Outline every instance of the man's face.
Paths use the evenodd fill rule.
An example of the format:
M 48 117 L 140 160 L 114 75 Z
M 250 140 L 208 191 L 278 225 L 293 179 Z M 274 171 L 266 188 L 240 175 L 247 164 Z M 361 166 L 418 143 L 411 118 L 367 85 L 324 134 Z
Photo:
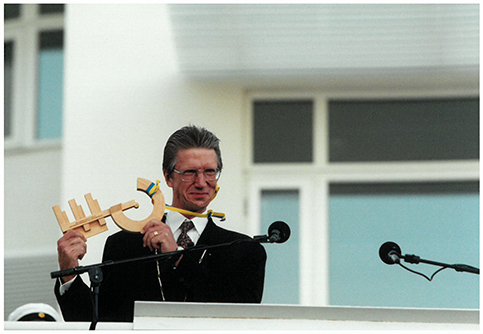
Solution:
M 199 171 L 198 175 L 194 181 L 188 182 L 183 181 L 180 174 L 174 172 L 170 178 L 166 173 L 165 178 L 168 186 L 173 188 L 173 201 L 172 206 L 182 209 L 200 213 L 204 212 L 210 202 L 214 196 L 217 184 L 217 181 L 207 181 L 202 171 L 206 169 L 214 169 L 218 168 L 216 152 L 212 149 L 202 148 L 192 148 L 188 149 L 179 150 L 177 154 L 176 170 L 182 172 L 188 169 L 195 169 Z

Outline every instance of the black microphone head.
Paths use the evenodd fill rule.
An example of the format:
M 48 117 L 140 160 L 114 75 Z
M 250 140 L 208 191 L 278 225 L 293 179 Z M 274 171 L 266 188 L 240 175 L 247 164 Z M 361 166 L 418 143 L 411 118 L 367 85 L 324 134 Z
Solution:
M 278 232 L 278 237 L 276 241 L 274 242 L 278 243 L 282 243 L 286 242 L 289 238 L 291 233 L 290 228 L 285 222 L 280 221 L 276 221 L 270 225 L 268 230 L 268 234 L 271 235 L 275 232 Z
M 393 257 L 391 257 L 392 252 L 393 253 L 397 253 L 397 254 L 400 258 L 401 254 L 401 250 L 399 246 L 396 243 L 388 241 L 389 242 L 385 242 L 380 248 L 379 251 L 379 255 L 382 261 L 387 264 L 391 265 L 396 263 Z

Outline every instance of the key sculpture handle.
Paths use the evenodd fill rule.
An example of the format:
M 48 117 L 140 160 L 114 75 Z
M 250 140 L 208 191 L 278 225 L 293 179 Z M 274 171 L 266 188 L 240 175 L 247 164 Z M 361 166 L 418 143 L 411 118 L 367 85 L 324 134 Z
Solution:
M 125 231 L 134 232 L 140 232 L 144 225 L 152 219 L 156 219 L 161 220 L 164 213 L 165 205 L 165 200 L 162 193 L 153 182 L 142 178 L 137 178 L 137 190 L 142 191 L 149 195 L 152 199 L 153 207 L 153 211 L 149 217 L 140 221 L 135 221 L 130 219 L 124 215 L 123 211 L 132 208 L 138 208 L 139 204 L 133 200 L 125 203 L 115 205 L 106 210 L 102 211 L 101 210 L 97 200 L 93 199 L 90 193 L 85 195 L 85 198 L 92 215 L 86 216 L 81 206 L 76 203 L 74 199 L 70 200 L 69 204 L 76 220 L 71 223 L 68 218 L 65 212 L 60 209 L 59 205 L 54 206 L 53 210 L 63 234 L 70 230 L 75 230 L 81 233 L 88 238 L 108 230 L 106 223 L 104 218 L 111 216 L 116 225 Z

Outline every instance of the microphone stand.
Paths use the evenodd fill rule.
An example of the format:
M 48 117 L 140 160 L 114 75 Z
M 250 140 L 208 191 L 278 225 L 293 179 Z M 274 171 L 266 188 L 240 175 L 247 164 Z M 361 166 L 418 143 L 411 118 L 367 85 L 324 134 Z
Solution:
M 204 245 L 187 248 L 183 250 L 169 252 L 134 258 L 119 260 L 116 261 L 110 260 L 91 265 L 83 266 L 76 266 L 76 267 L 63 270 L 51 272 L 51 279 L 58 278 L 65 276 L 77 275 L 88 272 L 91 285 L 91 295 L 93 303 L 93 319 L 89 329 L 94 331 L 99 320 L 99 307 L 98 303 L 99 291 L 100 286 L 103 280 L 103 274 L 102 269 L 106 267 L 130 263 L 166 259 L 176 255 L 180 255 L 191 252 L 201 250 L 205 250 L 222 247 L 229 246 L 239 242 L 270 242 L 268 235 L 263 236 L 256 236 L 253 238 L 241 239 L 226 243 L 213 245 L 204 246 Z
M 89 330 L 94 330 L 99 320 L 99 292 L 100 286 L 103 280 L 103 273 L 102 269 L 106 267 L 129 263 L 145 261 L 151 261 L 163 258 L 167 258 L 179 254 L 186 253 L 187 249 L 179 251 L 176 251 L 153 255 L 128 259 L 114 261 L 110 260 L 91 265 L 83 266 L 76 266 L 76 267 L 58 271 L 51 272 L 51 279 L 59 278 L 64 276 L 77 275 L 87 272 L 91 283 L 91 297 L 93 304 L 93 318 Z

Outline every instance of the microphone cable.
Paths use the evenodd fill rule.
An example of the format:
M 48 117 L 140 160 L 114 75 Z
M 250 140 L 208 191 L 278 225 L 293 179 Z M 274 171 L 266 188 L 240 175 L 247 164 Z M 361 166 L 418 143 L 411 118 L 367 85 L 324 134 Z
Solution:
M 429 281 L 431 282 L 436 274 L 440 272 L 445 269 L 449 268 L 448 266 L 444 266 L 441 268 L 437 270 L 429 277 L 424 274 L 417 271 L 411 269 L 405 266 L 400 262 L 397 263 L 403 268 L 413 273 L 421 276 L 425 278 Z
M 445 269 L 450 268 L 454 269 L 459 272 L 467 272 L 477 274 L 479 275 L 479 269 L 468 265 L 462 264 L 450 264 L 421 259 L 419 256 L 410 254 L 403 255 L 399 246 L 395 242 L 388 241 L 381 245 L 379 249 L 379 256 L 381 260 L 385 263 L 389 265 L 398 264 L 404 269 L 410 272 L 421 276 L 425 278 L 430 282 L 434 279 L 435 275 Z M 402 259 L 406 262 L 414 264 L 425 263 L 442 267 L 437 270 L 429 277 L 422 273 L 404 266 L 401 262 Z

